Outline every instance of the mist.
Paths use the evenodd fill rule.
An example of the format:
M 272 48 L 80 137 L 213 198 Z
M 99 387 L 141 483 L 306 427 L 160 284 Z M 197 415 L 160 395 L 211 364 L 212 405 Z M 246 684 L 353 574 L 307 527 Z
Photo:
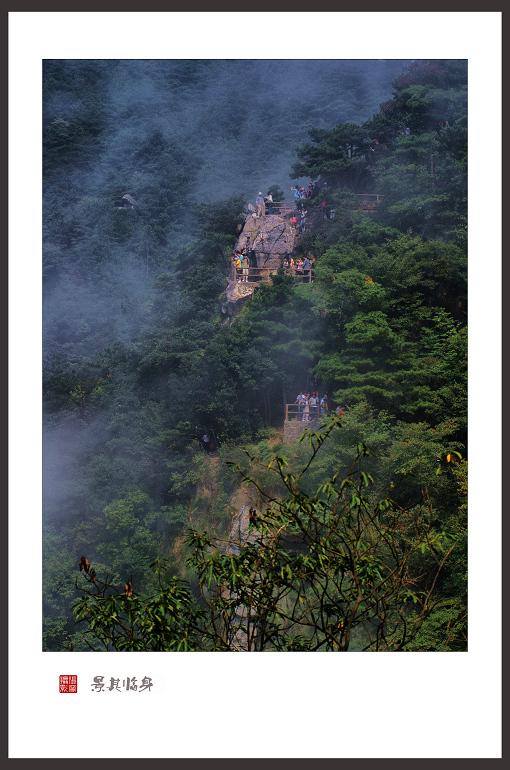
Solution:
M 171 481 L 170 461 L 156 460 L 153 448 L 164 444 L 175 468 L 185 470 L 185 450 L 194 440 L 194 425 L 187 425 L 187 394 L 193 387 L 193 377 L 171 372 L 176 317 L 188 303 L 181 274 L 197 257 L 197 223 L 194 206 L 240 196 L 254 204 L 257 193 L 277 184 L 291 200 L 291 164 L 296 161 L 296 147 L 308 140 L 309 129 L 367 121 L 391 95 L 391 83 L 406 61 L 273 60 L 195 60 L 45 61 L 44 65 L 43 326 L 45 408 L 43 440 L 43 515 L 46 522 L 64 522 L 78 515 L 88 516 L 138 484 L 159 504 L 166 504 Z M 191 341 L 176 352 L 188 372 L 211 369 L 208 378 L 214 381 L 214 362 L 202 362 Z M 153 380 L 152 403 L 144 402 L 144 372 L 151 372 L 155 361 L 163 370 Z M 151 327 L 158 312 L 167 337 L 161 349 L 151 343 Z M 210 333 L 210 311 L 192 321 L 204 337 Z M 211 396 L 204 385 L 199 414 L 206 414 Z M 126 374 L 122 382 L 112 380 L 113 370 Z M 134 207 L 124 203 L 126 193 L 136 201 Z M 139 413 L 139 419 L 129 421 L 125 416 Z M 164 291 L 157 280 L 164 275 Z
M 72 87 L 68 91 L 47 89 L 44 102 L 44 126 L 55 129 L 55 122 L 64 121 L 71 128 L 83 116 L 93 128 L 76 163 L 72 155 L 65 166 L 60 165 L 58 176 L 46 173 L 44 203 L 45 233 L 44 244 L 44 325 L 45 353 L 51 352 L 56 325 L 62 325 L 63 314 L 70 329 L 69 343 L 84 347 L 77 327 L 109 327 L 108 341 L 118 338 L 129 344 L 138 322 L 128 324 L 121 311 L 121 304 L 149 302 L 155 275 L 170 264 L 177 250 L 188 242 L 193 225 L 189 204 L 202 201 L 212 202 L 240 194 L 253 203 L 257 194 L 275 183 L 291 198 L 289 173 L 297 145 L 306 140 L 309 128 L 329 128 L 340 122 L 361 122 L 377 111 L 380 101 L 390 95 L 392 78 L 400 71 L 403 62 L 251 60 L 219 61 L 125 61 L 97 62 L 68 61 L 46 63 L 46 81 L 51 81 L 52 68 L 63 69 Z M 151 164 L 154 136 L 163 146 L 157 148 L 168 176 L 160 179 Z M 129 193 L 140 203 L 134 211 L 114 211 L 124 193 Z M 165 212 L 162 235 L 149 237 L 151 220 Z M 98 81 L 94 94 L 82 95 L 87 77 Z M 58 220 L 54 222 L 53 211 L 58 206 Z

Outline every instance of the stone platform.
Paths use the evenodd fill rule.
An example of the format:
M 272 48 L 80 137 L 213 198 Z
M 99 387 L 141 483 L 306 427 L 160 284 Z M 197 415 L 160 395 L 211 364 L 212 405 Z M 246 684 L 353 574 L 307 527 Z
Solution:
M 295 443 L 300 437 L 306 428 L 311 427 L 312 429 L 313 423 L 309 422 L 304 422 L 296 419 L 294 420 L 284 420 L 284 426 L 283 443 L 286 444 Z

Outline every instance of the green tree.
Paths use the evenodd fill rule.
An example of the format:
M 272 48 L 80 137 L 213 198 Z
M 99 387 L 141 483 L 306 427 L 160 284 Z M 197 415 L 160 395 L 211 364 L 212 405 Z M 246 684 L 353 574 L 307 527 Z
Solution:
M 202 636 L 199 624 L 203 614 L 195 605 L 188 585 L 176 577 L 164 580 L 165 563 L 161 559 L 151 564 L 157 580 L 157 589 L 150 596 L 142 598 L 132 591 L 131 581 L 125 584 L 123 593 L 115 592 L 108 576 L 101 582 L 94 573 L 86 575 L 81 597 L 75 606 L 75 614 L 78 621 L 87 621 L 91 632 L 85 634 L 85 641 L 91 650 L 116 651 L 189 651 L 200 650 L 198 643 Z
M 280 423 L 283 413 L 278 407 L 295 400 L 298 390 L 307 382 L 309 370 L 320 354 L 322 343 L 319 337 L 320 319 L 314 311 L 314 301 L 310 286 L 294 287 L 292 278 L 280 272 L 272 277 L 272 286 L 262 286 L 247 309 L 244 319 L 250 331 L 251 345 L 255 351 L 272 365 L 273 373 L 271 387 L 266 387 L 263 393 L 266 416 L 266 424 L 273 424 L 275 416 Z
M 272 195 L 272 197 L 274 202 L 279 202 L 285 200 L 285 194 L 283 190 L 277 185 L 271 185 L 266 193 Z
M 206 427 L 220 438 L 219 458 L 234 459 L 266 491 L 264 466 L 250 470 L 238 459 L 242 443 L 254 444 L 263 463 L 281 434 L 283 407 L 304 386 L 327 392 L 332 406 L 350 404 L 338 435 L 323 446 L 300 483 L 311 499 L 320 485 L 338 471 L 347 474 L 353 447 L 364 441 L 378 453 L 362 458 L 364 471 L 375 479 L 369 495 L 384 500 L 389 484 L 398 482 L 392 500 L 408 508 L 428 489 L 427 505 L 434 510 L 434 527 L 457 531 L 459 541 L 435 584 L 445 604 L 436 610 L 438 650 L 446 611 L 465 615 L 465 532 L 453 483 L 460 467 L 443 469 L 436 478 L 436 453 L 464 452 L 466 441 L 466 62 L 416 62 L 393 83 L 393 96 L 372 119 L 366 119 L 389 93 L 400 62 L 265 62 L 258 67 L 251 62 L 127 62 L 45 61 L 43 76 L 45 348 L 44 379 L 45 463 L 45 527 L 52 528 L 45 543 L 44 604 L 46 649 L 57 649 L 64 633 L 79 647 L 68 611 L 76 590 L 65 583 L 82 551 L 94 560 L 97 573 L 112 570 L 111 582 L 133 578 L 140 601 L 158 590 L 149 562 L 175 548 L 174 574 L 185 574 L 179 543 L 193 500 L 206 528 L 227 522 L 234 491 L 222 472 L 218 490 L 203 492 L 200 460 L 209 460 L 198 442 Z M 327 207 L 336 209 L 335 219 L 316 222 L 298 239 L 295 254 L 316 256 L 314 284 L 298 286 L 279 274 L 231 319 L 221 313 L 231 254 L 245 217 L 245 200 L 240 194 L 214 202 L 223 189 L 249 195 L 287 174 L 292 151 L 313 128 L 305 153 L 295 158 L 311 177 L 328 179 Z M 355 210 L 359 190 L 383 193 L 382 205 L 371 213 Z M 312 88 L 296 96 L 284 79 L 297 71 Z M 302 444 L 287 449 L 294 474 L 307 459 Z M 238 105 L 238 81 L 252 82 L 255 101 Z M 116 208 L 128 191 L 138 202 L 134 209 Z M 422 553 L 419 567 L 432 574 L 435 559 Z M 421 650 L 427 647 L 425 623 L 414 641 Z M 270 489 L 284 499 L 283 481 L 275 478 Z M 217 643 L 199 636 L 197 649 Z M 450 637 L 448 649 L 465 643 Z M 342 124 L 331 128 L 331 114 Z
M 232 534 L 228 542 L 221 542 L 206 533 L 191 529 L 189 562 L 195 570 L 202 599 L 200 607 L 194 603 L 190 591 L 178 581 L 161 582 L 153 596 L 139 597 L 127 583 L 122 592 L 115 592 L 106 579 L 98 585 L 96 576 L 87 575 L 83 595 L 74 608 L 78 621 L 85 621 L 93 649 L 99 642 L 107 650 L 196 649 L 219 651 L 241 650 L 252 651 L 349 651 L 394 651 L 411 649 L 431 612 L 437 609 L 436 582 L 456 546 L 456 534 L 434 528 L 434 512 L 426 495 L 407 506 L 401 506 L 390 496 L 371 495 L 372 477 L 363 469 L 363 461 L 371 452 L 361 443 L 353 468 L 344 475 L 337 472 L 308 495 L 301 482 L 340 421 L 335 418 L 318 432 L 305 435 L 311 448 L 307 463 L 295 474 L 284 457 L 275 456 L 267 463 L 251 460 L 274 477 L 285 494 L 278 496 L 261 488 L 254 479 L 233 462 L 245 485 L 257 495 L 258 505 L 250 510 L 249 526 L 237 541 Z
M 318 129 L 313 129 L 309 132 L 313 144 L 306 144 L 296 149 L 300 162 L 294 164 L 291 176 L 292 180 L 307 177 L 313 180 L 320 178 L 332 185 L 355 192 L 362 192 L 368 176 L 368 168 L 365 158 L 365 154 L 369 147 L 367 143 L 366 134 L 362 127 L 349 123 L 344 123 L 330 130 Z

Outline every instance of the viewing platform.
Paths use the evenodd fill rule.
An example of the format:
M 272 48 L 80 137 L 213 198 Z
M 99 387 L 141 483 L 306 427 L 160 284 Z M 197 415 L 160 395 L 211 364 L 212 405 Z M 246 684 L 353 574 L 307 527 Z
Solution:
M 291 200 L 287 201 L 274 202 L 270 205 L 266 204 L 264 216 L 276 215 L 281 216 L 287 216 L 296 212 L 298 208 L 298 201 Z M 375 193 L 362 193 L 357 195 L 359 201 L 357 205 L 351 207 L 351 210 L 374 211 L 381 205 L 383 196 Z M 316 203 L 320 196 L 316 196 L 312 205 L 312 199 L 305 198 L 300 200 L 303 204 L 305 209 L 320 211 L 322 207 Z
M 243 269 L 248 271 L 246 275 L 240 272 L 238 276 L 234 263 L 232 264 L 230 278 L 234 283 L 238 283 L 238 278 L 241 283 L 256 283 L 260 282 L 271 283 L 271 275 L 276 274 L 278 269 L 274 267 L 252 267 L 240 269 L 242 271 Z M 295 268 L 286 268 L 285 273 L 294 277 L 296 283 L 311 283 L 313 280 L 313 270 L 308 270 L 306 276 L 303 272 L 298 273 Z
M 316 430 L 319 424 L 320 412 L 319 404 L 315 407 L 308 407 L 306 411 L 296 403 L 291 404 L 286 404 L 283 441 L 284 444 L 295 443 L 306 429 Z
M 383 196 L 376 194 L 358 194 L 359 201 L 359 205 L 352 208 L 352 210 L 374 211 L 379 207 L 382 201 Z

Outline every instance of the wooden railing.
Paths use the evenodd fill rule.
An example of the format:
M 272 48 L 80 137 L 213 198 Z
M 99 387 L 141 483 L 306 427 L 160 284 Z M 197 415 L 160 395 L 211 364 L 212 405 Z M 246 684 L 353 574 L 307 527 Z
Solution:
M 285 417 L 285 421 L 292 421 L 315 422 L 322 416 L 319 403 L 315 406 L 308 406 L 308 408 L 304 405 L 300 405 L 296 403 L 291 404 L 286 404 Z
M 277 269 L 275 268 L 264 267 L 260 268 L 256 267 L 251 267 L 236 268 L 234 264 L 232 264 L 231 274 L 231 278 L 233 281 L 250 282 L 269 282 L 271 273 L 276 273 Z
M 376 209 L 380 204 L 383 196 L 376 194 L 368 194 L 358 194 L 358 198 L 361 200 L 358 206 L 353 207 L 353 210 L 358 210 L 371 211 Z
M 269 207 L 266 203 L 266 215 L 269 215 L 271 209 L 272 214 L 283 216 L 287 214 L 292 213 L 296 208 L 296 203 L 293 199 L 292 201 L 285 201 L 273 202 Z
M 275 274 L 279 268 L 271 267 L 264 267 L 260 268 L 256 267 L 242 268 L 237 269 L 232 263 L 231 274 L 231 280 L 235 282 L 239 281 L 252 283 L 257 282 L 269 282 L 271 274 Z M 313 282 L 313 269 L 309 270 L 305 272 L 297 273 L 295 268 L 284 268 L 285 274 L 292 276 L 296 283 L 309 283 Z
M 314 278 L 313 273 L 313 268 L 306 271 L 297 272 L 295 267 L 293 268 L 284 268 L 285 274 L 293 276 L 296 283 L 312 283 Z
M 359 199 L 359 204 L 352 207 L 352 210 L 374 211 L 381 203 L 383 196 L 378 194 L 363 193 L 361 194 L 356 194 Z M 267 203 L 265 209 L 265 216 L 272 214 L 283 216 L 296 211 L 297 207 L 297 201 L 287 201 L 273 202 L 270 207 Z M 321 206 L 316 204 L 317 197 L 313 206 L 310 199 L 306 198 L 300 200 L 302 200 L 305 208 L 321 210 Z

